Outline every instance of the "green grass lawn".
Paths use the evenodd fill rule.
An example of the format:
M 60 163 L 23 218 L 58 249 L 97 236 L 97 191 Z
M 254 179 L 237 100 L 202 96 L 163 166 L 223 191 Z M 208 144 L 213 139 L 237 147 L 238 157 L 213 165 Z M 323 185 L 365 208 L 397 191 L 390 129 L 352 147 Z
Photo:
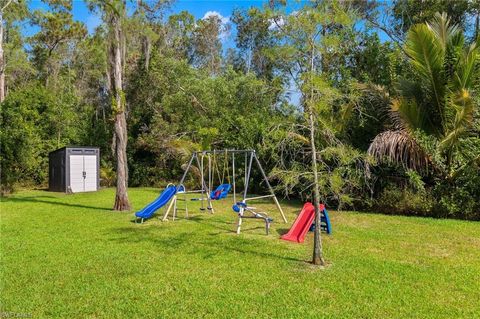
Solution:
M 246 220 L 240 236 L 234 233 L 236 215 L 232 213 L 229 200 L 216 203 L 214 215 L 198 212 L 198 202 L 190 202 L 191 219 L 165 222 L 153 219 L 142 225 L 131 223 L 133 214 L 111 212 L 115 190 L 107 189 L 99 192 L 69 195 L 39 191 L 23 191 L 1 202 L 1 311 L 28 314 L 34 317 L 91 318 L 137 317 L 142 318 L 480 318 L 480 224 L 475 222 L 391 216 L 348 212 L 330 212 L 334 231 L 332 236 L 323 236 L 325 256 L 329 264 L 325 269 L 317 269 L 306 262 L 311 259 L 312 237 L 310 233 L 304 244 L 296 244 L 279 240 L 279 234 L 286 232 L 301 207 L 301 203 L 282 203 L 290 224 L 283 224 L 273 205 L 262 202 L 257 206 L 268 208 L 275 220 L 269 236 L 265 235 L 262 221 Z M 134 208 L 139 209 L 159 194 L 156 189 L 130 189 L 129 195 Z

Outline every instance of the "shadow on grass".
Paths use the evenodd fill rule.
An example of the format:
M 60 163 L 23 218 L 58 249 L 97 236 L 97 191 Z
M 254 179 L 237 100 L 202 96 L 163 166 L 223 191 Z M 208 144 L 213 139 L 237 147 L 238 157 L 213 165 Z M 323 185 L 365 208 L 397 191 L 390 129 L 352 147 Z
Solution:
M 48 187 L 34 187 L 33 189 L 35 190 L 48 192 L 50 191 Z
M 123 244 L 150 242 L 160 249 L 172 251 L 180 249 L 187 249 L 187 253 L 191 253 L 196 254 L 204 259 L 208 259 L 225 252 L 232 251 L 245 255 L 249 255 L 271 259 L 278 259 L 299 262 L 305 262 L 302 259 L 290 257 L 268 252 L 268 241 L 263 245 L 258 241 L 252 242 L 250 238 L 247 243 L 244 238 L 235 236 L 229 237 L 224 237 L 218 240 L 212 235 L 220 235 L 224 232 L 213 234 L 198 241 L 198 235 L 183 231 L 177 234 L 170 233 L 174 229 L 169 229 L 167 235 L 165 232 L 159 233 L 157 227 L 121 227 L 113 230 L 118 234 L 123 236 L 110 239 Z M 196 223 L 204 219 L 200 217 L 195 219 Z M 227 233 L 234 234 L 234 230 L 228 229 Z M 263 227 L 248 228 L 248 230 L 255 230 Z
M 37 196 L 33 197 L 19 197 L 2 199 L 2 202 L 26 203 L 29 202 L 33 203 L 37 203 L 48 204 L 56 206 L 61 206 L 73 208 L 82 208 L 99 210 L 106 211 L 112 211 L 112 209 L 103 207 L 93 206 L 78 204 L 72 204 L 63 202 L 47 200 L 43 199 L 44 198 L 57 198 L 59 197 L 49 196 Z
M 304 260 L 302 259 L 279 255 L 267 252 L 254 251 L 252 250 L 244 249 L 236 247 L 228 247 L 229 250 L 235 251 L 243 254 L 247 254 L 264 257 L 270 259 L 274 258 L 275 259 L 279 259 L 291 261 L 300 262 L 304 262 Z
M 187 243 L 189 238 L 189 234 L 185 232 L 180 233 L 173 236 L 170 234 L 166 236 L 159 237 L 158 230 L 153 228 L 147 227 L 122 227 L 113 229 L 114 232 L 123 236 L 119 237 L 110 239 L 110 240 L 115 241 L 122 243 L 135 243 L 147 241 L 153 242 L 154 244 L 159 246 L 162 248 L 177 248 Z M 111 234 L 111 231 L 108 231 L 108 234 Z
M 223 221 L 219 221 L 208 218 L 208 219 L 203 216 L 199 215 L 195 215 L 195 216 L 190 217 L 186 220 L 190 221 L 211 227 L 215 229 L 217 229 L 223 231 L 215 234 L 227 233 L 231 233 L 233 232 L 231 228 L 222 226 L 220 225 L 226 225 L 224 224 L 230 225 L 228 224 L 232 225 L 235 223 L 227 223 Z
M 278 228 L 280 229 L 276 229 L 276 232 L 279 233 L 277 234 L 281 236 L 287 233 L 288 233 L 289 229 L 285 228 Z
M 227 222 L 223 220 L 216 220 L 204 218 L 203 216 L 193 216 L 185 220 L 189 220 L 209 226 L 222 231 L 219 232 L 208 234 L 212 236 L 224 233 L 236 233 L 237 227 L 237 221 Z M 259 219 L 257 220 L 253 219 L 249 219 L 249 221 L 244 221 L 242 225 L 241 232 L 246 232 L 246 233 L 259 230 L 265 230 L 265 226 L 263 220 Z M 288 232 L 288 229 L 281 229 L 276 231 L 280 236 Z M 266 235 L 265 233 L 262 234 Z

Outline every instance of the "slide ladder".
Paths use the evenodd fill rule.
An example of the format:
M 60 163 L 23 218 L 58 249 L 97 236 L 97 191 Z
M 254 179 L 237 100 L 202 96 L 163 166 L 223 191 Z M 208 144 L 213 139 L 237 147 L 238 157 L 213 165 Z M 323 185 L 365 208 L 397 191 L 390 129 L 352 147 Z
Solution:
M 332 228 L 331 230 L 331 225 L 329 217 L 328 212 L 323 204 L 320 205 L 321 215 L 321 223 L 320 221 L 321 227 L 321 231 L 323 231 L 327 233 L 327 234 L 331 234 Z M 315 229 L 315 223 L 313 223 L 310 228 L 309 230 L 312 231 L 316 230 Z

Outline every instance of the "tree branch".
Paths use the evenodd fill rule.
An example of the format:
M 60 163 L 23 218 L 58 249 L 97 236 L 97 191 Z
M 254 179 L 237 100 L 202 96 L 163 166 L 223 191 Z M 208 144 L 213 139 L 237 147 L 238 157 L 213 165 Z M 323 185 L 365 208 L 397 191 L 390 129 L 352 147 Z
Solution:
M 403 47 L 403 41 L 399 37 L 392 33 L 392 31 L 381 25 L 381 24 L 374 20 L 369 18 L 366 18 L 366 21 L 372 24 L 372 26 L 384 32 L 405 54 L 407 54 Z
M 2 14 L 4 10 L 11 4 L 13 0 L 9 0 L 1 9 Z

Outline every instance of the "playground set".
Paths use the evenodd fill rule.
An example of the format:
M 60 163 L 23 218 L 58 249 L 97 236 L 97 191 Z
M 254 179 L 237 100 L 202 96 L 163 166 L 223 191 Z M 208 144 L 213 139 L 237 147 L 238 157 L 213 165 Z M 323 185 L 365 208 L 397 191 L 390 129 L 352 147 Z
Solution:
M 261 219 L 265 224 L 266 235 L 269 234 L 270 225 L 274 220 L 265 212 L 260 212 L 255 207 L 247 205 L 249 201 L 267 198 L 272 198 L 284 222 L 288 223 L 286 217 L 261 164 L 254 150 L 210 150 L 194 152 L 187 164 L 183 175 L 178 185 L 169 184 L 161 194 L 154 201 L 135 213 L 135 222 L 143 223 L 147 219 L 152 218 L 157 210 L 165 206 L 165 212 L 161 218 L 162 221 L 166 221 L 171 212 L 172 220 L 176 219 L 180 210 L 185 211 L 185 218 L 188 218 L 188 201 L 200 201 L 200 210 L 214 213 L 213 201 L 225 199 L 232 190 L 233 192 L 233 212 L 237 214 L 238 219 L 236 233 L 240 234 L 243 219 Z M 307 232 L 315 227 L 313 223 L 315 212 L 314 206 L 307 202 L 298 216 L 289 232 L 281 237 L 281 239 L 302 243 Z M 258 196 L 248 197 L 248 192 L 251 176 L 253 163 L 255 163 L 268 189 L 269 194 Z M 243 191 L 237 195 L 236 159 L 244 164 Z M 331 233 L 331 227 L 329 217 L 324 205 L 320 205 L 321 217 L 321 230 Z M 200 189 L 188 190 L 184 184 L 189 172 L 199 180 Z M 223 169 L 222 176 L 220 174 L 219 157 L 222 157 Z M 220 185 L 214 188 L 215 171 Z M 187 194 L 199 194 L 200 197 L 188 198 Z M 179 202 L 184 202 L 184 208 L 179 208 Z M 231 180 L 229 165 L 231 159 Z M 225 184 L 225 175 L 227 180 Z

